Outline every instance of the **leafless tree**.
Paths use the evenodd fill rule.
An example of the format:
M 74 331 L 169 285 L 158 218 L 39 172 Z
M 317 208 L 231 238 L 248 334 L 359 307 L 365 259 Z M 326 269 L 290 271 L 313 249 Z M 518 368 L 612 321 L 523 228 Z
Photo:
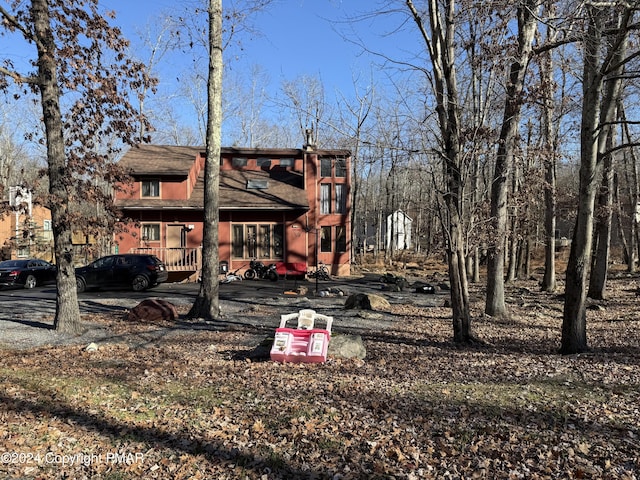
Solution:
M 517 42 L 510 68 L 507 84 L 502 126 L 498 142 L 498 148 L 491 192 L 491 219 L 493 223 L 493 234 L 495 239 L 489 247 L 487 270 L 487 295 L 485 313 L 495 317 L 503 317 L 507 315 L 504 293 L 504 272 L 505 258 L 504 251 L 505 245 L 504 240 L 507 236 L 508 198 L 509 177 L 511 173 L 514 155 L 517 148 L 517 134 L 520 118 L 525 77 L 532 52 L 532 44 L 536 31 L 538 15 L 538 0 L 526 0 L 517 6 L 517 21 L 518 25 Z
M 208 103 L 205 168 L 203 252 L 202 279 L 199 292 L 188 314 L 189 318 L 215 319 L 219 317 L 219 306 L 217 272 L 219 261 L 218 230 L 219 224 L 219 162 L 221 147 L 223 53 L 222 32 L 222 0 L 210 0 L 209 9 L 209 64 L 208 87 Z
M 602 161 L 604 157 L 610 130 L 616 118 L 616 107 L 622 80 L 621 72 L 625 64 L 639 52 L 626 53 L 630 26 L 633 22 L 637 4 L 597 4 L 589 3 L 584 6 L 585 20 L 583 86 L 580 150 L 580 179 L 577 216 L 566 274 L 565 300 L 563 315 L 561 350 L 563 354 L 579 353 L 587 350 L 586 321 L 586 305 L 588 269 L 591 263 L 595 199 L 598 189 L 598 179 L 602 172 Z

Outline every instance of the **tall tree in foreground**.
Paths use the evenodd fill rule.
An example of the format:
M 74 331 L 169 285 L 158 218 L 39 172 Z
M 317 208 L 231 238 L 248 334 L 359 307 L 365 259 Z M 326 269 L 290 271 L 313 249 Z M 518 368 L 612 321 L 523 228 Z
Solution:
M 513 54 L 506 91 L 506 95 L 503 118 L 491 191 L 491 220 L 493 224 L 493 243 L 488 250 L 487 267 L 487 294 L 485 314 L 496 317 L 503 317 L 507 315 L 504 294 L 505 237 L 507 237 L 508 199 L 509 180 L 516 150 L 517 134 L 522 104 L 525 77 L 532 51 L 532 44 L 536 30 L 538 4 L 538 0 L 526 0 L 517 6 L 518 33 L 516 50 Z
M 7 58 L 0 68 L 0 88 L 6 88 L 9 80 L 13 80 L 26 93 L 30 90 L 39 97 L 44 125 L 49 184 L 48 204 L 52 216 L 55 260 L 57 265 L 57 292 L 54 325 L 56 330 L 73 333 L 81 330 L 71 237 L 73 228 L 82 228 L 83 218 L 69 207 L 102 199 L 103 193 L 94 187 L 94 178 L 110 181 L 122 180 L 121 171 L 110 161 L 116 151 L 101 144 L 102 139 L 116 135 L 124 142 L 133 143 L 136 127 L 137 117 L 125 94 L 142 81 L 143 67 L 127 60 L 122 53 L 129 43 L 122 38 L 120 30 L 110 26 L 107 20 L 98 14 L 98 0 L 32 0 L 28 2 L 12 0 L 0 6 L 3 34 L 24 38 L 26 48 L 35 48 L 29 67 L 18 67 Z M 35 65 L 36 71 L 22 72 L 30 67 Z M 61 104 L 70 107 L 63 111 Z
M 218 242 L 219 220 L 219 163 L 221 147 L 222 103 L 223 48 L 222 39 L 222 0 L 210 0 L 208 12 L 209 22 L 209 62 L 208 85 L 208 112 L 206 136 L 206 154 L 204 178 L 204 218 L 202 280 L 198 295 L 188 315 L 189 318 L 217 319 L 219 315 L 219 287 L 217 279 L 217 273 L 219 262 L 219 247 Z
M 635 10 L 626 4 L 613 7 L 608 4 L 586 4 L 586 33 L 584 43 L 583 96 L 581 127 L 579 193 L 577 215 L 566 273 L 565 299 L 562 325 L 561 354 L 573 354 L 587 351 L 586 318 L 587 276 L 591 261 L 593 237 L 594 205 L 610 130 L 616 118 L 616 106 L 622 79 L 620 74 L 622 66 L 629 60 L 625 56 L 628 34 Z
M 451 287 L 451 298 L 454 341 L 458 343 L 468 343 L 473 341 L 464 245 L 462 193 L 464 184 L 462 163 L 461 144 L 460 105 L 455 62 L 455 43 L 456 9 L 454 0 L 445 0 L 442 5 L 436 0 L 428 0 L 428 10 L 429 32 L 412 0 L 406 0 L 406 4 L 413 19 L 427 48 L 432 66 L 433 87 L 436 100 L 436 112 L 440 131 L 442 138 L 440 156 L 444 163 L 445 182 L 444 197 L 447 217 L 445 221 L 446 225 L 448 270 Z

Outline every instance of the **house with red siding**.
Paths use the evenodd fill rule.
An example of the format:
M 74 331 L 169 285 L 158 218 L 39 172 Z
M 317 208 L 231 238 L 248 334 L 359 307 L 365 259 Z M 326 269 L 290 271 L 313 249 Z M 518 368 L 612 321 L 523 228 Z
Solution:
M 302 274 L 320 264 L 325 264 L 333 275 L 348 275 L 350 271 L 351 230 L 350 225 L 350 152 L 346 150 L 325 150 L 307 146 L 301 149 L 222 148 L 220 158 L 219 217 L 219 257 L 221 262 L 227 262 L 230 270 L 243 272 L 254 258 L 266 263 L 276 263 L 280 274 Z M 163 259 L 171 271 L 196 272 L 201 266 L 203 224 L 205 147 L 139 145 L 127 150 L 120 163 L 132 175 L 133 183 L 115 194 L 116 205 L 122 210 L 125 233 L 116 233 L 115 241 L 119 252 L 151 252 Z

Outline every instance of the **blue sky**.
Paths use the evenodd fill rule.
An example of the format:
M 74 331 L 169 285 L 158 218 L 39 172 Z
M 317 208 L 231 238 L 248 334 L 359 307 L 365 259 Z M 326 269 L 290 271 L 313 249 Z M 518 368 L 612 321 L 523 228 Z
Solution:
M 351 27 L 343 20 L 375 7 L 376 1 L 348 0 L 274 0 L 265 10 L 251 18 L 251 22 L 256 34 L 250 36 L 245 34 L 241 37 L 242 51 L 239 56 L 227 57 L 224 61 L 236 70 L 247 70 L 254 65 L 261 65 L 268 73 L 275 88 L 284 80 L 291 80 L 303 75 L 320 77 L 328 94 L 337 90 L 346 94 L 354 92 L 354 78 L 360 78 L 368 82 L 375 65 L 371 56 L 363 55 L 360 47 L 344 39 L 340 32 L 348 31 Z M 102 0 L 102 5 L 117 11 L 116 23 L 121 25 L 126 35 L 135 43 L 136 30 L 141 30 L 158 15 L 166 11 L 175 13 L 180 2 L 165 0 Z M 377 21 L 376 32 L 366 29 L 372 24 L 360 24 L 356 27 L 369 44 L 375 45 L 377 49 L 393 49 L 398 39 L 382 39 L 380 35 L 387 26 Z
M 291 81 L 303 76 L 318 77 L 324 87 L 326 100 L 330 102 L 336 97 L 352 96 L 355 91 L 354 81 L 358 80 L 358 90 L 363 91 L 380 71 L 378 59 L 362 53 L 362 48 L 345 39 L 341 32 L 355 30 L 374 49 L 397 53 L 401 51 L 397 46 L 412 44 L 397 37 L 383 39 L 382 34 L 393 29 L 392 21 L 377 19 L 352 26 L 344 20 L 380 5 L 387 5 L 381 0 L 273 0 L 269 6 L 251 18 L 252 35 L 245 32 L 240 38 L 241 51 L 237 45 L 229 52 L 225 51 L 225 63 L 235 74 L 244 75 L 257 65 L 269 75 L 268 91 L 272 97 L 278 94 L 283 81 Z M 140 35 L 166 14 L 181 15 L 187 5 L 203 5 L 202 0 L 99 0 L 100 9 L 116 11 L 116 19 L 112 22 L 120 27 L 127 38 L 131 41 L 134 55 L 142 42 Z M 177 81 L 190 69 L 181 67 L 187 62 L 193 62 L 191 55 L 173 54 L 163 60 L 163 64 L 158 66 L 157 74 L 162 82 L 159 89 L 161 93 L 175 92 Z M 23 53 L 18 45 L 24 42 L 12 42 L 10 36 L 0 37 L 0 54 L 8 55 L 17 60 L 30 58 L 34 52 Z M 184 122 L 193 118 L 193 114 L 183 114 Z M 144 62 L 148 57 L 142 51 L 138 58 Z M 379 74 L 373 81 L 384 82 Z M 174 97 L 175 106 L 180 103 L 180 99 Z M 206 66 L 202 65 L 202 72 L 206 74 Z M 178 110 L 184 113 L 184 103 Z M 228 1 L 223 0 L 223 8 Z
M 247 57 L 266 66 L 274 79 L 291 79 L 301 75 L 320 75 L 329 90 L 336 88 L 343 90 L 351 86 L 352 72 L 357 72 L 369 63 L 363 59 L 359 59 L 357 55 L 359 49 L 354 45 L 344 40 L 336 29 L 341 28 L 340 23 L 333 27 L 331 21 L 343 17 L 345 11 L 341 1 L 321 0 L 281 0 L 271 6 L 257 18 L 256 25 L 263 37 L 247 44 Z

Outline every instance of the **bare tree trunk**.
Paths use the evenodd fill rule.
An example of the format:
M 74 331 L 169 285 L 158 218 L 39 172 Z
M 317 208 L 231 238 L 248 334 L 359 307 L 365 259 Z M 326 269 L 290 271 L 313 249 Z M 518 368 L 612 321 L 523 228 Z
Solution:
M 218 282 L 219 254 L 218 232 L 219 224 L 219 177 L 221 142 L 222 104 L 222 79 L 223 67 L 222 44 L 222 0 L 209 0 L 209 61 L 207 138 L 205 167 L 203 253 L 202 280 L 199 292 L 188 314 L 188 318 L 218 319 L 220 314 L 219 303 L 219 286 Z
M 528 0 L 518 7 L 518 48 L 511 66 L 498 149 L 491 193 L 491 220 L 493 224 L 493 234 L 495 241 L 488 248 L 486 314 L 495 317 L 507 317 L 504 292 L 504 266 L 505 260 L 504 241 L 507 231 L 507 223 L 508 179 L 511 172 L 517 131 L 520 115 L 524 81 L 532 49 L 532 42 L 535 34 L 537 22 L 537 0 Z
M 639 246 L 637 241 L 638 223 L 640 215 L 640 190 L 638 176 L 638 164 L 635 153 L 635 149 L 631 149 L 625 152 L 625 174 L 627 186 L 627 193 L 629 197 L 631 205 L 630 217 L 631 221 L 629 240 L 627 264 L 627 271 L 633 274 L 636 270 L 636 265 L 638 257 L 638 250 Z M 623 123 L 623 140 L 632 143 L 623 102 L 619 104 L 620 117 Z
M 81 322 L 77 296 L 76 281 L 72 251 L 72 226 L 69 221 L 68 203 L 64 199 L 70 198 L 66 189 L 69 174 L 66 160 L 57 71 L 55 52 L 56 48 L 51 27 L 51 21 L 47 0 L 32 0 L 31 5 L 31 13 L 33 18 L 38 51 L 38 76 L 46 138 L 49 185 L 49 192 L 53 200 L 50 204 L 54 239 L 54 253 L 57 266 L 57 279 L 56 311 L 54 319 L 54 328 L 58 331 L 69 333 L 79 333 L 81 329 Z
M 473 265 L 474 263 L 472 280 L 475 284 L 480 282 L 480 257 L 481 253 L 479 247 L 474 247 Z
M 513 166 L 513 174 L 511 180 L 511 198 L 513 199 L 510 218 L 510 228 L 507 229 L 508 233 L 508 242 L 509 260 L 508 264 L 506 282 L 511 282 L 515 281 L 518 275 L 519 267 L 519 256 L 518 252 L 521 246 L 519 241 L 520 235 L 520 210 L 517 198 L 519 191 L 519 186 L 521 170 L 517 162 Z M 509 224 L 509 215 L 507 215 L 507 221 Z
M 360 221 L 359 216 L 360 209 L 357 203 L 359 197 L 361 181 L 360 160 L 360 154 L 361 134 L 363 125 L 367 118 L 371 108 L 371 99 L 363 98 L 358 98 L 360 107 L 356 110 L 349 107 L 356 120 L 356 126 L 354 138 L 354 150 L 352 158 L 352 165 L 351 176 L 352 180 L 351 199 L 351 204 L 354 208 L 351 208 L 351 252 L 352 258 L 356 258 L 357 249 L 361 244 L 363 248 L 363 254 L 366 253 L 366 211 L 363 207 L 364 213 L 364 221 L 365 229 L 363 233 L 363 238 L 359 238 L 356 234 L 357 225 Z
M 453 314 L 453 338 L 456 343 L 468 343 L 474 341 L 471 331 L 471 317 L 469 309 L 469 302 L 467 278 L 465 268 L 464 252 L 462 247 L 463 243 L 463 237 L 460 223 L 455 218 L 450 220 L 451 224 L 449 230 L 452 236 L 450 246 L 448 250 L 449 279 L 451 284 L 451 299 Z M 453 206 L 449 204 L 449 213 Z
M 545 204 L 544 224 L 545 228 L 545 267 L 541 290 L 547 292 L 554 292 L 556 288 L 555 253 L 556 208 L 556 156 L 554 142 L 552 139 L 553 135 L 551 131 L 552 111 L 545 107 L 544 133 L 546 146 L 544 155 L 545 175 L 545 188 L 544 192 Z
M 531 254 L 533 241 L 532 240 L 531 235 L 528 235 L 525 242 L 524 248 L 523 271 L 525 278 L 529 279 L 531 275 Z
M 630 271 L 628 267 L 632 264 L 631 259 L 634 253 L 629 249 L 629 245 L 627 241 L 627 236 L 625 232 L 625 227 L 622 220 L 623 212 L 619 192 L 619 182 L 617 173 L 614 170 L 613 181 L 613 202 L 615 207 L 616 219 L 616 225 L 618 232 L 620 242 L 622 246 L 624 259 L 627 264 L 627 271 Z M 633 224 L 632 220 L 631 224 Z
M 557 285 L 555 264 L 556 214 L 557 197 L 556 193 L 557 141 L 554 125 L 556 84 L 554 80 L 553 63 L 553 57 L 549 50 L 540 54 L 540 68 L 541 82 L 548 87 L 543 93 L 542 118 L 542 130 L 544 174 L 544 203 L 545 207 L 544 218 L 545 252 L 544 273 L 541 287 L 542 291 L 551 293 L 555 291 Z M 546 0 L 545 4 L 546 16 L 551 18 L 555 13 L 555 3 Z M 548 41 L 555 41 L 557 34 L 555 29 L 548 29 Z
M 595 243 L 595 254 L 593 258 L 589 280 L 588 297 L 595 299 L 604 299 L 608 269 L 610 250 L 610 246 L 613 202 L 612 198 L 613 182 L 613 163 L 612 154 L 605 154 L 603 166 L 603 173 L 598 202 L 598 210 L 596 214 Z M 613 129 L 610 129 L 608 137 L 608 151 L 613 145 Z
M 565 298 L 562 329 L 561 354 L 575 354 L 588 350 L 586 331 L 586 291 L 588 270 L 590 265 L 594 215 L 594 204 L 602 165 L 599 161 L 601 154 L 604 150 L 611 122 L 615 119 L 615 110 L 620 82 L 620 76 L 607 82 L 604 90 L 604 76 L 607 72 L 606 66 L 601 65 L 601 52 L 603 41 L 603 32 L 611 11 L 607 6 L 592 4 L 586 6 L 588 13 L 588 30 L 585 37 L 583 81 L 583 99 L 581 124 L 580 181 L 576 222 L 566 274 Z M 627 35 L 625 24 L 619 38 L 610 43 L 615 49 L 606 60 L 621 69 Z M 630 17 L 628 10 L 625 14 L 627 23 Z
M 448 269 L 451 286 L 451 293 L 453 336 L 456 343 L 468 343 L 473 341 L 466 270 L 466 263 L 464 257 L 464 238 L 461 214 L 463 210 L 461 194 L 463 188 L 462 161 L 460 151 L 460 124 L 459 103 L 455 63 L 455 1 L 446 0 L 443 5 L 436 0 L 429 0 L 428 8 L 431 36 L 427 31 L 420 15 L 411 0 L 405 0 L 408 8 L 428 49 L 433 69 L 433 81 L 439 127 L 442 135 L 442 150 L 441 155 L 445 168 L 445 187 L 444 200 L 447 212 L 446 224 Z

